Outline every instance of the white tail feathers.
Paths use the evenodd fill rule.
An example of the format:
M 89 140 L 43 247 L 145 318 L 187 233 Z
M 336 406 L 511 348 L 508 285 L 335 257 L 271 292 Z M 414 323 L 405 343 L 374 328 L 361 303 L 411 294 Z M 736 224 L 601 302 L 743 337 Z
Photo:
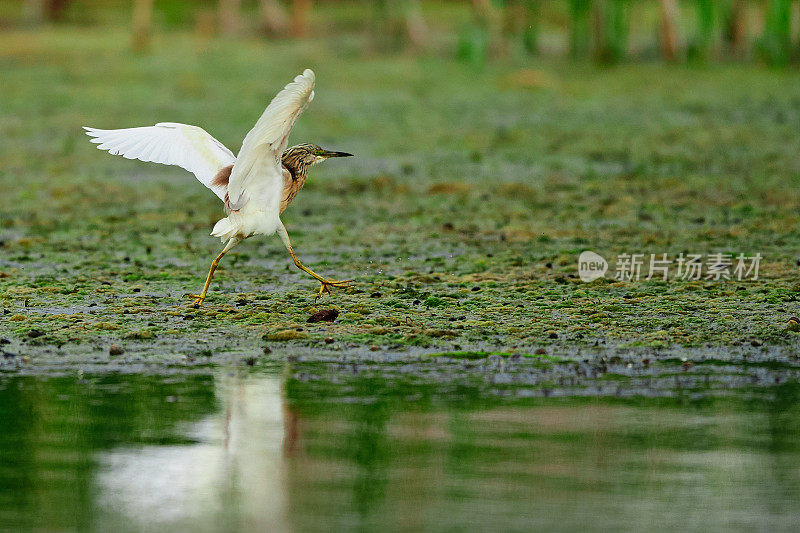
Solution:
M 226 218 L 220 219 L 215 225 L 211 233 L 212 236 L 219 237 L 224 242 L 236 237 L 239 231 L 238 226 L 233 224 L 227 216 Z
M 229 212 L 227 217 L 219 220 L 215 225 L 211 233 L 212 236 L 218 237 L 224 242 L 231 240 L 239 241 L 256 234 L 268 236 L 274 234 L 282 224 L 277 214 L 279 210 L 275 209 L 272 216 L 259 209 L 253 202 L 248 202 L 242 210 Z

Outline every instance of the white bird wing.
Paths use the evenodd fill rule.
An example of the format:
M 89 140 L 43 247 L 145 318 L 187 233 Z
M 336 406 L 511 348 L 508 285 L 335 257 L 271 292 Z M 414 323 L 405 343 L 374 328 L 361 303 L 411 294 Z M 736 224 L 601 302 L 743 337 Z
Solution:
M 108 151 L 113 155 L 121 155 L 125 158 L 178 166 L 193 173 L 201 183 L 210 189 L 224 202 L 226 193 L 226 184 L 213 184 L 214 177 L 223 168 L 234 164 L 235 158 L 230 150 L 200 127 L 176 123 L 159 123 L 154 126 L 107 130 L 84 127 L 92 142 L 98 144 L 99 149 Z
M 315 73 L 307 68 L 274 97 L 257 122 L 244 139 L 228 184 L 229 207 L 235 210 L 241 208 L 248 200 L 248 190 L 260 179 L 278 180 L 280 185 L 261 183 L 261 190 L 280 191 L 282 187 L 281 157 L 287 145 L 289 134 L 296 120 L 314 98 Z M 256 165 L 267 164 L 273 167 L 269 169 L 254 169 Z

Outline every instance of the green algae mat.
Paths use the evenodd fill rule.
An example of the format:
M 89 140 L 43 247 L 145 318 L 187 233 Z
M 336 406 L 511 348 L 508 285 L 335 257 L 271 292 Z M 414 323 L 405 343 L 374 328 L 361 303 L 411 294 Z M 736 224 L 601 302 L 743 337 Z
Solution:
M 185 31 L 162 35 L 151 53 L 130 56 L 124 32 L 56 28 L 46 33 L 8 31 L 0 37 L 0 184 L 0 330 L 1 368 L 81 363 L 206 365 L 230 360 L 252 364 L 271 358 L 356 356 L 437 360 L 437 354 L 466 354 L 464 358 L 517 355 L 538 365 L 622 356 L 631 362 L 673 360 L 682 372 L 681 360 L 774 361 L 792 368 L 797 358 L 800 221 L 800 72 L 734 64 L 701 68 L 639 64 L 603 70 L 542 60 L 505 63 L 479 70 L 435 56 L 382 58 L 354 54 L 343 37 L 297 42 L 205 41 Z M 316 283 L 295 268 L 277 237 L 249 239 L 223 259 L 204 307 L 192 310 L 184 294 L 197 292 L 220 244 L 207 233 L 224 211 L 216 198 L 182 169 L 129 161 L 95 150 L 79 127 L 117 128 L 173 121 L 200 125 L 234 150 L 277 89 L 307 66 L 317 71 L 317 97 L 297 124 L 291 139 L 355 153 L 356 157 L 313 168 L 308 183 L 283 216 L 299 257 L 315 271 L 337 279 L 355 279 L 353 286 L 315 302 Z M 588 283 L 578 275 L 579 255 L 590 250 L 609 262 L 606 275 Z M 705 262 L 700 277 L 678 275 L 678 259 L 697 255 Z M 648 276 L 651 256 L 670 260 L 669 277 Z M 736 271 L 737 257 L 759 257 L 758 273 Z M 728 270 L 717 276 L 709 262 L 718 253 L 730 259 Z M 334 321 L 306 322 L 311 315 L 327 308 L 339 312 Z M 642 259 L 641 273 L 623 269 L 626 256 Z

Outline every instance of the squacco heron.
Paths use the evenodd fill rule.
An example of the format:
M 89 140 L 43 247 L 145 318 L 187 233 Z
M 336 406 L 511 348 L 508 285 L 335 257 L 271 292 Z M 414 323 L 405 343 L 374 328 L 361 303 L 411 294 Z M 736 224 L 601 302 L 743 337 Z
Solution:
M 86 132 L 99 149 L 131 159 L 179 166 L 195 174 L 198 180 L 215 193 L 224 203 L 227 216 L 217 222 L 211 233 L 226 244 L 212 263 L 201 293 L 192 296 L 196 308 L 204 302 L 215 271 L 222 257 L 241 241 L 255 235 L 270 235 L 277 232 L 297 267 L 319 281 L 318 298 L 335 287 L 346 286 L 351 280 L 341 281 L 325 278 L 304 265 L 295 255 L 286 229 L 279 217 L 305 183 L 307 172 L 312 165 L 333 157 L 347 157 L 353 154 L 325 150 L 314 144 L 300 144 L 287 149 L 288 136 L 296 120 L 314 98 L 315 76 L 313 70 L 307 69 L 282 89 L 270 103 L 251 131 L 246 136 L 237 156 L 200 127 L 176 123 L 159 123 L 154 126 L 107 130 L 85 127 Z

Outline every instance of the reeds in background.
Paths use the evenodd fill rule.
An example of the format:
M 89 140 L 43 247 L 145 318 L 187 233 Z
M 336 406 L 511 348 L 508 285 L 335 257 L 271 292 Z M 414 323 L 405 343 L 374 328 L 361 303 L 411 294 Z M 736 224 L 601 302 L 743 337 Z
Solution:
M 792 57 L 791 18 L 792 0 L 769 0 L 767 4 L 764 31 L 757 43 L 757 49 L 762 58 L 769 63 L 775 65 L 786 65 Z
M 716 29 L 717 0 L 695 0 L 696 31 L 687 49 L 687 56 L 689 60 L 701 61 L 705 61 L 714 55 L 714 47 L 717 34 Z
M 594 12 L 595 26 L 595 56 L 598 62 L 606 64 L 617 63 L 625 58 L 627 51 L 629 31 L 629 21 L 631 5 L 630 0 L 595 0 Z
M 588 57 L 590 50 L 590 23 L 592 0 L 569 0 L 571 22 L 570 29 L 570 56 L 575 59 Z
M 418 50 L 422 50 L 426 47 L 428 36 L 428 29 L 418 0 L 376 0 L 371 3 L 370 16 L 370 31 L 373 48 L 383 51 L 400 51 L 408 47 Z
M 152 33 L 159 31 L 159 25 L 201 27 L 208 36 L 286 38 L 327 37 L 344 32 L 362 40 L 362 50 L 383 53 L 449 54 L 476 65 L 539 53 L 607 64 L 657 58 L 670 62 L 707 63 L 713 61 L 759 60 L 774 66 L 785 66 L 800 61 L 800 0 L 374 0 L 24 0 L 0 5 L 0 22 L 5 28 L 77 23 L 84 27 L 127 23 L 131 27 L 133 48 L 146 50 Z
M 150 41 L 152 30 L 152 22 L 153 0 L 135 0 L 132 19 L 132 46 L 135 51 L 142 51 L 148 47 Z
M 728 0 L 721 6 L 722 30 L 722 37 L 726 47 L 725 52 L 729 55 L 740 59 L 744 57 L 747 33 L 747 13 L 745 0 Z

